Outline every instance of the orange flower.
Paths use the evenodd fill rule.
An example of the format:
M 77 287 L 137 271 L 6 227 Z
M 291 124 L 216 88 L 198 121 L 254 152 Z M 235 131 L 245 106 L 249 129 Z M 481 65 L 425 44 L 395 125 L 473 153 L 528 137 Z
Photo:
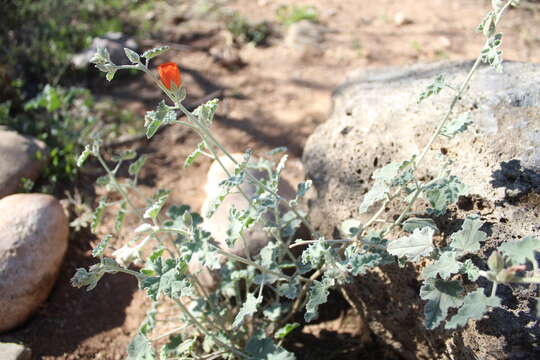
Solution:
M 161 81 L 167 89 L 171 89 L 171 81 L 175 83 L 176 87 L 180 87 L 181 81 L 181 75 L 177 64 L 172 62 L 168 62 L 158 66 L 158 69 Z

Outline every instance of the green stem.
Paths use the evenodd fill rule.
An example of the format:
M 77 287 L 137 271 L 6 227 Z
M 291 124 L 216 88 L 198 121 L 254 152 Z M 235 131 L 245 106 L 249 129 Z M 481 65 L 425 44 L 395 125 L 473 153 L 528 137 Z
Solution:
M 247 359 L 251 358 L 245 354 L 237 349 L 229 345 L 222 342 L 215 336 L 206 330 L 205 328 L 191 313 L 180 301 L 175 299 L 175 303 L 179 306 L 182 311 L 200 331 L 207 336 L 211 337 L 217 344 L 223 347 L 242 358 Z

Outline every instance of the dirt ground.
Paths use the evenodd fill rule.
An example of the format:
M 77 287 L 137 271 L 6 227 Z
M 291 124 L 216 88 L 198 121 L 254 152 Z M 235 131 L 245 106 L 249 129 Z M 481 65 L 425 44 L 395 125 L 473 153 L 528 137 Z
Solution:
M 228 2 L 226 6 L 237 10 L 251 21 L 267 20 L 273 24 L 273 34 L 267 47 L 244 46 L 232 49 L 228 44 L 222 22 L 208 18 L 186 18 L 182 6 L 163 6 L 165 21 L 159 11 L 147 16 L 164 21 L 159 36 L 143 43 L 147 46 L 168 44 L 173 48 L 162 60 L 177 61 L 183 72 L 183 82 L 189 91 L 188 105 L 212 93 L 219 95 L 222 100 L 213 133 L 232 151 L 240 152 L 249 147 L 259 154 L 278 146 L 288 146 L 290 156 L 289 179 L 296 182 L 302 179 L 300 160 L 305 141 L 319 123 L 324 122 L 331 107 L 331 92 L 349 72 L 356 69 L 447 60 L 462 60 L 476 58 L 484 38 L 472 30 L 487 11 L 490 2 L 482 0 L 317 0 L 305 1 L 239 0 Z M 24 343 L 32 349 L 35 359 L 120 359 L 125 357 L 127 345 L 145 314 L 148 303 L 144 294 L 137 289 L 136 280 L 124 275 L 106 276 L 92 292 L 70 287 L 69 280 L 77 267 L 87 267 L 96 261 L 89 255 L 96 237 L 83 232 L 72 234 L 69 250 L 58 281 L 50 297 L 32 319 L 16 330 L 0 336 L 0 341 L 14 341 Z M 186 170 L 182 163 L 198 142 L 194 134 L 180 127 L 169 127 L 149 141 L 138 141 L 133 144 L 136 150 L 151 156 L 142 174 L 141 188 L 146 194 L 161 188 L 172 190 L 169 203 L 190 205 L 198 211 L 203 201 L 203 185 L 210 162 L 202 159 Z M 336 293 L 324 309 L 321 322 L 298 329 L 286 345 L 301 359 L 368 359 L 361 335 L 360 322 Z M 504 59 L 540 62 L 540 8 L 510 10 L 502 23 Z M 147 110 L 152 110 L 160 99 L 160 92 L 141 77 L 125 77 L 108 84 L 100 74 L 92 80 L 92 85 L 134 112 L 141 120 Z M 282 3 L 312 5 L 318 9 L 319 19 L 316 38 L 287 36 L 287 28 L 276 23 L 275 11 Z M 81 187 L 92 186 L 83 179 Z

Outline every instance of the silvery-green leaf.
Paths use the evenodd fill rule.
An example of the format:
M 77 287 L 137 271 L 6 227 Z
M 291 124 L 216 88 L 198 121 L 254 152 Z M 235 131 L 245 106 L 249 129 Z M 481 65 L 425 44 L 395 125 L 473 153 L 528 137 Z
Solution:
M 128 171 L 131 176 L 137 176 L 147 159 L 147 155 L 142 155 L 134 162 L 129 165 Z
M 148 60 L 149 60 L 169 50 L 169 46 L 163 46 L 155 48 L 146 51 L 140 56 L 144 58 L 145 58 Z
M 184 163 L 184 168 L 186 168 L 190 166 L 199 156 L 199 155 L 203 153 L 201 152 L 205 150 L 206 146 L 204 142 L 202 142 L 198 144 L 196 149 L 187 157 Z
M 124 51 L 128 59 L 133 63 L 139 63 L 140 59 L 139 55 L 134 51 L 128 48 L 124 48 Z
M 149 340 L 144 334 L 138 333 L 132 340 L 128 346 L 127 352 L 128 352 L 127 360 L 155 360 L 156 356 L 155 352 Z
M 145 116 L 145 121 L 146 133 L 148 140 L 155 135 L 161 125 L 164 124 L 164 125 L 173 123 L 176 119 L 176 113 L 167 106 L 164 101 L 161 101 L 156 110 L 147 112 Z
M 467 275 L 468 279 L 471 281 L 476 281 L 480 275 L 480 269 L 474 265 L 471 259 L 467 259 L 462 265 L 460 272 Z
M 83 151 L 80 155 L 77 160 L 77 167 L 82 167 L 82 166 L 87 159 L 92 153 L 90 145 L 86 145 Z
M 213 99 L 198 107 L 193 111 L 193 115 L 197 116 L 197 117 L 204 125 L 208 127 L 212 124 L 213 120 L 219 101 L 219 99 L 215 98 L 217 99 Z
M 304 316 L 305 322 L 310 322 L 318 318 L 318 306 L 327 302 L 327 298 L 329 294 L 329 289 L 335 284 L 335 280 L 328 277 L 323 277 L 322 281 L 314 280 L 310 287 L 308 295 L 308 300 L 306 304 L 306 311 Z
M 419 103 L 424 100 L 433 95 L 439 94 L 441 90 L 445 87 L 446 83 L 443 75 L 438 75 L 432 83 L 422 92 L 417 101 L 417 103 Z
M 457 253 L 452 251 L 447 251 L 442 253 L 438 260 L 427 266 L 423 270 L 421 276 L 422 279 L 436 278 L 438 274 L 443 279 L 448 279 L 452 275 L 459 272 L 462 266 L 462 265 L 457 259 Z
M 460 326 L 465 326 L 470 319 L 474 319 L 478 320 L 482 318 L 485 313 L 488 312 L 490 307 L 500 307 L 501 303 L 499 297 L 488 297 L 484 295 L 484 289 L 479 287 L 478 289 L 468 294 L 463 301 L 463 305 L 459 309 L 456 315 L 455 315 L 446 323 L 445 328 L 448 329 L 455 329 Z
M 262 303 L 263 297 L 256 297 L 250 293 L 246 297 L 246 301 L 242 305 L 239 312 L 235 318 L 232 325 L 234 329 L 238 328 L 243 322 L 245 317 L 253 315 L 258 310 L 258 306 Z
M 441 135 L 449 138 L 453 138 L 456 134 L 461 133 L 467 130 L 469 126 L 473 122 L 471 116 L 470 112 L 461 113 L 457 118 L 450 121 L 445 125 L 441 131 Z
M 362 223 L 359 221 L 355 219 L 349 219 L 342 222 L 340 227 L 340 231 L 341 235 L 345 238 L 354 238 L 362 229 Z
M 453 233 L 451 237 L 452 240 L 450 244 L 450 247 L 461 252 L 474 252 L 480 250 L 480 243 L 486 240 L 487 236 L 484 232 L 479 230 L 485 222 L 478 220 L 478 216 L 469 216 L 464 222 L 460 231 Z
M 407 257 L 408 260 L 415 261 L 419 260 L 423 256 L 428 255 L 433 249 L 433 239 L 434 229 L 427 227 L 420 229 L 415 229 L 411 235 L 399 238 L 390 242 L 387 247 L 387 251 L 391 254 L 400 257 Z
M 420 290 L 420 297 L 425 300 L 428 300 L 424 308 L 425 320 L 426 327 L 429 329 L 434 329 L 445 319 L 448 313 L 448 309 L 452 307 L 459 307 L 463 302 L 463 289 L 458 281 L 448 281 L 437 279 L 426 280 Z
M 433 214 L 439 216 L 445 214 L 449 205 L 456 202 L 461 195 L 467 195 L 467 187 L 455 176 L 445 176 L 432 181 L 424 187 L 423 191 L 424 197 L 429 203 L 430 207 L 428 210 L 428 214 Z
M 107 247 L 108 243 L 112 237 L 112 235 L 108 234 L 107 235 L 103 237 L 103 238 L 100 242 L 92 251 L 92 256 L 101 258 L 102 257 L 104 252 Z
M 95 210 L 94 209 L 91 225 L 91 231 L 95 233 L 97 229 L 101 223 L 104 213 L 106 206 L 107 206 L 106 199 L 102 198 L 103 199 L 100 199 L 99 203 Z
M 370 206 L 371 206 L 376 202 L 384 199 L 389 190 L 389 186 L 383 181 L 379 180 L 375 181 L 373 185 L 368 192 L 364 195 L 363 200 L 359 207 L 359 211 L 361 214 L 367 212 Z
M 518 265 L 525 264 L 527 261 L 536 262 L 535 253 L 536 251 L 540 250 L 540 240 L 532 236 L 528 236 L 518 241 L 512 242 L 507 242 L 501 245 L 499 249 L 509 260 L 513 265 Z
M 111 81 L 114 77 L 115 74 L 117 70 L 115 69 L 111 70 L 109 70 L 106 75 L 106 79 L 109 81 Z
M 168 197 L 168 192 L 167 192 L 157 197 L 159 198 L 155 199 L 151 206 L 146 209 L 143 216 L 146 219 L 156 219 L 158 215 L 166 201 Z
M 402 225 L 403 229 L 404 230 L 411 233 L 416 229 L 421 229 L 427 227 L 431 228 L 435 231 L 433 232 L 438 232 L 439 230 L 437 226 L 434 221 L 430 218 L 421 218 L 413 217 L 404 221 Z

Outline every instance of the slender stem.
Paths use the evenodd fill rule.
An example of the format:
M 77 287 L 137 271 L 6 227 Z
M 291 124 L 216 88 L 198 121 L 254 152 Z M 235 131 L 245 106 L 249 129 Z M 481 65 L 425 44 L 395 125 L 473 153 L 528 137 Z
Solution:
M 357 241 L 358 240 L 346 239 L 335 239 L 331 240 L 310 240 L 298 241 L 290 245 L 289 244 L 289 248 L 292 248 L 305 245 L 316 243 L 320 241 L 324 242 L 325 243 L 337 244 L 346 243 L 353 243 Z
M 150 339 L 148 339 L 152 342 L 168 336 L 177 332 L 181 331 L 190 325 L 188 324 L 186 324 L 175 328 L 160 335 Z
M 134 211 L 141 220 L 143 220 L 142 215 L 139 208 L 138 208 L 134 205 L 130 199 L 128 194 L 125 190 L 117 181 L 115 177 L 115 174 L 110 169 L 104 160 L 102 156 L 98 153 L 96 157 L 109 176 L 109 178 L 113 185 L 126 201 L 129 205 Z
M 494 297 L 496 296 L 496 292 L 498 284 L 497 282 L 493 282 L 493 283 L 491 291 L 491 295 L 489 296 Z
M 180 308 L 183 312 L 201 332 L 207 336 L 212 337 L 215 342 L 219 345 L 227 349 L 237 355 L 246 359 L 251 358 L 245 354 L 237 349 L 229 345 L 222 342 L 215 336 L 206 330 L 205 328 L 191 313 L 180 301 L 175 299 L 174 301 Z
M 211 245 L 216 249 L 218 253 L 227 257 L 231 259 L 245 264 L 250 265 L 256 268 L 262 272 L 282 278 L 291 282 L 292 278 L 290 276 L 270 270 L 254 262 L 236 255 L 225 251 L 220 248 L 216 246 Z M 310 279 L 300 276 L 299 275 L 299 279 L 305 282 L 313 282 Z

